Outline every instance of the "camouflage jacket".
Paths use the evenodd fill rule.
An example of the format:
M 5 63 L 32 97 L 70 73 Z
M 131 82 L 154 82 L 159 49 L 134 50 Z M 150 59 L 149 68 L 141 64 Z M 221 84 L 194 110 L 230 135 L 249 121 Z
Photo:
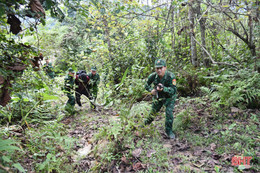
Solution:
M 158 97 L 161 98 L 171 98 L 175 97 L 177 92 L 176 83 L 176 79 L 174 74 L 173 73 L 166 70 L 165 74 L 161 80 L 159 76 L 158 76 L 156 72 L 153 73 L 149 75 L 147 82 L 145 86 L 145 89 L 150 92 L 160 83 L 164 85 L 163 91 L 159 92 L 158 93 Z
M 67 75 L 64 80 L 64 90 L 68 92 L 72 92 L 70 91 L 74 89 L 74 85 L 75 81 L 73 77 L 71 76 L 69 76 Z
M 100 77 L 98 73 L 97 73 L 94 75 L 91 73 L 86 74 L 88 75 L 90 79 L 89 83 L 90 87 L 97 87 L 99 85 L 100 81 Z

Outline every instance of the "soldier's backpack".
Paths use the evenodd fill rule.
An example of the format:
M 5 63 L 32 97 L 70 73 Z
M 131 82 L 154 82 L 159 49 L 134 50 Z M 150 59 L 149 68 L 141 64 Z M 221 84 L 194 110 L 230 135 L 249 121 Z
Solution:
M 80 82 L 82 82 L 86 84 L 87 82 L 88 84 L 89 78 L 87 75 L 85 70 L 81 70 L 76 73 L 78 77 L 80 80 Z
M 80 70 L 75 74 L 78 75 L 84 73 L 86 74 L 86 71 L 84 70 Z

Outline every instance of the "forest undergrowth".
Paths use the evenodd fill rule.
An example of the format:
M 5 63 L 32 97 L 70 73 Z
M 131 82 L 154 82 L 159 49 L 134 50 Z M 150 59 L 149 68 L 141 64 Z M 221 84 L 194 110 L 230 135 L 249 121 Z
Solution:
M 102 86 L 99 95 L 97 111 L 91 111 L 88 99 L 82 96 L 83 107 L 76 106 L 76 114 L 71 115 L 64 111 L 64 106 L 67 99 L 61 89 L 63 78 L 59 77 L 49 81 L 41 72 L 34 72 L 34 77 L 21 89 L 24 79 L 29 79 L 32 72 L 24 72 L 23 78 L 15 84 L 20 90 L 14 94 L 12 102 L 1 110 L 1 136 L 0 147 L 1 157 L 0 172 L 125 172 L 259 172 L 259 157 L 260 153 L 259 138 L 259 110 L 255 108 L 250 109 L 243 105 L 257 98 L 254 93 L 254 84 L 258 80 L 254 73 L 248 82 L 230 82 L 224 85 L 212 85 L 216 88 L 201 87 L 200 92 L 197 96 L 178 97 L 175 105 L 173 130 L 177 136 L 176 140 L 169 140 L 164 132 L 165 111 L 164 107 L 150 126 L 141 127 L 144 119 L 148 115 L 151 108 L 151 96 L 142 93 L 142 79 L 134 87 L 129 85 L 127 77 L 122 80 L 126 86 L 122 85 L 126 91 L 125 86 L 132 87 L 132 92 L 120 92 L 116 98 L 109 88 Z M 251 156 L 250 165 L 233 166 L 232 158 L 236 156 Z M 227 95 L 233 95 L 240 92 L 242 96 L 237 100 L 232 102 L 224 99 Z M 243 91 L 242 87 L 252 88 L 252 90 Z M 190 88 L 188 92 L 198 92 L 194 89 Z M 180 88 L 185 86 L 180 83 Z M 223 84 L 226 79 L 222 79 Z M 233 89 L 229 90 L 230 85 Z M 145 97 L 140 99 L 143 94 Z
M 174 111 L 174 123 L 173 127 L 177 137 L 177 140 L 169 140 L 164 133 L 164 124 L 165 116 L 162 110 L 155 120 L 150 126 L 142 128 L 139 126 L 143 123 L 143 118 L 148 115 L 150 108 L 150 103 L 146 101 L 136 102 L 130 108 L 125 104 L 111 108 L 98 107 L 98 111 L 90 111 L 88 100 L 84 99 L 82 108 L 76 107 L 77 113 L 72 116 L 67 114 L 61 110 L 61 117 L 22 125 L 9 125 L 1 127 L 1 148 L 2 158 L 1 172 L 9 171 L 14 172 L 18 170 L 21 172 L 257 172 L 260 170 L 259 163 L 259 110 L 253 109 L 240 110 L 240 109 L 233 107 L 229 110 L 224 111 L 215 106 L 208 96 L 202 97 L 180 97 L 177 101 Z M 232 158 L 235 156 L 253 156 L 249 166 L 232 166 Z
M 186 172 L 233 173 L 248 172 L 252 173 L 260 172 L 260 114 L 259 110 L 260 106 L 259 15 L 259 1 L 250 1 L 166 0 L 133 0 L 110 1 L 86 0 L 82 1 L 26 0 L 8 1 L 0 1 L 0 147 L 0 172 L 53 172 Z M 163 58 L 166 62 L 167 70 L 173 73 L 172 84 L 177 86 L 177 98 L 175 106 L 173 130 L 177 138 L 170 141 L 164 133 L 165 109 L 164 107 L 151 125 L 142 127 L 144 119 L 151 110 L 152 96 L 144 87 L 149 75 L 157 70 L 154 63 Z M 64 78 L 71 67 L 76 73 L 80 70 L 90 71 L 96 69 L 100 79 L 97 103 L 98 110 L 91 112 L 89 100 L 83 97 L 83 107 L 76 106 L 76 112 L 73 116 L 64 110 L 68 98 L 64 92 Z M 247 162 L 241 158 L 248 157 Z

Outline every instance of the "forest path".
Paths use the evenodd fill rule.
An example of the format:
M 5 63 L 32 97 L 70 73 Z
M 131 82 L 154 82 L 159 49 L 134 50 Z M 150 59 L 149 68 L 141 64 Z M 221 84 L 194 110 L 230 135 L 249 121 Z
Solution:
M 78 114 L 65 118 L 62 122 L 68 127 L 69 136 L 78 139 L 78 143 L 74 148 L 77 154 L 73 158 L 74 162 L 78 164 L 77 169 L 80 172 L 88 170 L 99 172 L 134 172 L 144 170 L 150 171 L 158 159 L 159 164 L 166 162 L 160 166 L 159 171 L 165 172 L 216 172 L 217 169 L 227 172 L 233 172 L 233 167 L 229 166 L 223 167 L 223 162 L 227 162 L 231 163 L 231 155 L 220 155 L 215 152 L 216 147 L 216 143 L 211 143 L 206 146 L 193 145 L 193 143 L 183 138 L 179 138 L 177 132 L 177 138 L 174 140 L 168 140 L 164 132 L 164 115 L 157 117 L 152 126 L 152 129 L 157 129 L 159 133 L 155 139 L 151 136 L 145 136 L 141 129 L 136 129 L 133 131 L 134 137 L 133 136 L 134 145 L 127 149 L 116 151 L 121 153 L 122 157 L 113 160 L 105 166 L 100 166 L 100 156 L 105 152 L 104 148 L 111 142 L 104 137 L 104 140 L 99 140 L 95 139 L 95 135 L 99 133 L 102 127 L 106 127 L 111 125 L 110 122 L 119 120 L 118 113 L 111 109 L 103 110 L 100 106 L 99 111 L 91 111 L 88 106 L 84 105 L 84 108 L 78 109 Z M 201 132 L 201 129 L 195 125 L 188 128 L 195 133 L 193 134 L 199 134 L 204 138 L 209 138 L 205 132 Z M 174 111 L 177 112 L 184 111 L 188 105 L 178 105 Z M 199 114 L 209 116 L 205 110 L 198 109 Z M 215 130 L 210 128 L 208 129 L 214 133 L 219 133 Z M 155 155 L 165 158 L 154 158 Z M 149 159 L 155 159 L 149 163 Z M 194 141 L 194 143 L 199 143 L 199 141 Z M 149 131 L 150 129 L 145 128 Z

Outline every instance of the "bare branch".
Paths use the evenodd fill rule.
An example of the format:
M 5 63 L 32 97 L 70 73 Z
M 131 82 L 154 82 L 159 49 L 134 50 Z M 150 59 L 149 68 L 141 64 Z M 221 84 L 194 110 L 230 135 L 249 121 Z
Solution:
M 158 16 L 155 16 L 144 14 L 141 15 L 144 16 L 156 18 L 166 20 L 166 18 Z M 131 19 L 134 17 L 121 17 L 119 18 Z M 134 14 L 139 16 L 140 14 L 133 12 L 130 14 Z M 135 17 L 136 17 L 136 16 L 135 15 Z M 116 21 L 116 20 L 115 19 L 115 21 Z
M 209 6 L 203 13 L 200 17 L 196 22 L 194 26 L 196 26 L 203 17 L 203 15 L 207 13 L 210 8 Z
M 152 8 L 143 12 L 144 13 L 141 13 L 135 16 L 124 26 L 123 27 L 123 28 L 129 25 L 134 19 L 135 18 L 148 12 L 152 10 L 162 6 L 167 5 L 167 3 L 166 3 L 159 5 Z
M 171 0 L 171 4 L 169 10 L 168 9 L 167 20 L 166 18 L 164 29 L 165 29 L 168 22 L 169 17 L 171 12 L 173 8 L 172 2 L 174 1 L 172 0 Z
M 249 44 L 248 39 L 247 39 L 242 36 L 235 30 L 231 28 L 229 28 L 226 30 L 231 32 L 242 40 L 248 45 Z
M 236 68 L 238 68 L 236 65 L 223 62 L 217 62 L 212 58 L 211 54 L 207 51 L 205 47 L 203 46 L 192 36 L 196 43 L 201 46 L 203 50 L 207 53 L 213 65 L 214 64 L 225 65 L 232 66 Z

